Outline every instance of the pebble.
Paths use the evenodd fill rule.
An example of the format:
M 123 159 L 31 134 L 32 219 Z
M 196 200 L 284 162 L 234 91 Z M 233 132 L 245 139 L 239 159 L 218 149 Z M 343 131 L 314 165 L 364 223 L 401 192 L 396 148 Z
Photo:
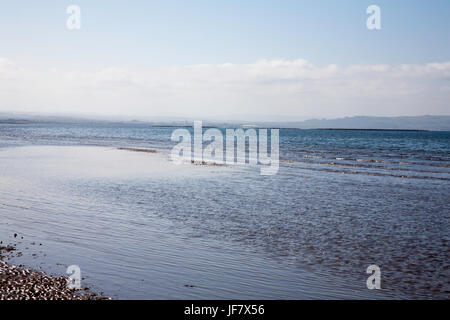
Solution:
M 24 268 L 22 265 L 11 265 L 2 260 L 2 253 L 14 250 L 13 246 L 0 246 L 0 300 L 104 300 L 109 299 L 91 292 L 86 292 L 86 288 L 81 290 L 70 289 L 67 285 L 68 278 L 64 277 L 56 277 L 50 276 L 44 273 Z

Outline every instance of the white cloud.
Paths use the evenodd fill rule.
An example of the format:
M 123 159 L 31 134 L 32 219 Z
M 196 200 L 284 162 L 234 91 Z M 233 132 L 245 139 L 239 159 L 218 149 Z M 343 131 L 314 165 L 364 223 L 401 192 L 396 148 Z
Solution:
M 305 60 L 260 60 L 250 64 L 238 64 L 198 65 L 144 69 L 116 66 L 95 70 L 46 70 L 28 69 L 18 66 L 8 59 L 0 58 L 0 111 L 23 111 L 42 112 L 119 114 L 141 116 L 188 116 L 203 119 L 216 117 L 259 119 L 283 116 L 291 120 L 307 117 L 333 117 L 357 115 L 399 115 L 450 114 L 450 62 L 415 65 L 363 65 L 339 66 L 335 65 L 317 66 Z

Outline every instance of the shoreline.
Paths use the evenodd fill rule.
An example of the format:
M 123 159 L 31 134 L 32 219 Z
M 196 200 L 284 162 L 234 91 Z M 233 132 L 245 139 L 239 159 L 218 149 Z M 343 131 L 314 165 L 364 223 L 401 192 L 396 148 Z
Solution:
M 0 300 L 109 300 L 110 298 L 89 291 L 89 288 L 75 289 L 68 288 L 67 284 L 68 278 L 64 276 L 52 276 L 40 271 L 29 269 L 21 265 L 14 265 L 6 262 L 13 254 L 16 249 L 14 245 L 8 244 L 5 245 L 0 241 Z

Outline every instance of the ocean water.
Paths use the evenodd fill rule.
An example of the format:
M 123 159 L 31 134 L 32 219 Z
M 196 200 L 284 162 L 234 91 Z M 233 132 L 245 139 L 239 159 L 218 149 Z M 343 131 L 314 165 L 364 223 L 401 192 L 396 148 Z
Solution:
M 11 261 L 55 274 L 64 274 L 68 265 L 80 265 L 84 285 L 114 298 L 133 299 L 312 299 L 337 298 L 364 299 L 449 298 L 450 132 L 280 129 L 280 168 L 277 175 L 263 177 L 256 166 L 200 166 L 187 163 L 176 166 L 167 156 L 174 144 L 169 140 L 174 127 L 153 127 L 142 124 L 85 123 L 81 124 L 50 124 L 0 125 L 0 240 L 16 244 L 21 255 Z M 367 290 L 367 266 L 376 264 L 381 268 L 381 290 Z M 158 153 L 134 152 L 118 148 L 154 148 Z

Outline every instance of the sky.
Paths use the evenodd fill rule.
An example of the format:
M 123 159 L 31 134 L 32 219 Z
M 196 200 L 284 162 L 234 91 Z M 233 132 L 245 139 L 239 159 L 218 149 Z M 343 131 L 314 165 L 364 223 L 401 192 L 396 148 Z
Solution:
M 386 116 L 421 115 L 450 115 L 450 1 L 363 0 L 267 1 L 263 0 L 155 1 L 52 0 L 28 1 L 18 0 L 12 1 L 0 0 L 0 112 L 21 112 L 146 117 L 182 117 L 224 120 L 301 120 L 309 118 L 332 118 L 359 115 Z M 381 30 L 369 30 L 365 22 L 370 15 L 365 11 L 370 4 L 379 6 L 381 14 Z M 77 5 L 81 9 L 80 29 L 67 29 L 67 7 Z

